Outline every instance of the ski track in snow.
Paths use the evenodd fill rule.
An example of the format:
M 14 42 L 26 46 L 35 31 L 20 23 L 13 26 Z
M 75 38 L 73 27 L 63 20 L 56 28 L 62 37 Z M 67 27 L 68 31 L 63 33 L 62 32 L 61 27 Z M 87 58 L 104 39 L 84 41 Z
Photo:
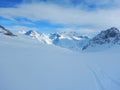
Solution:
M 92 69 L 89 65 L 88 67 L 90 71 L 91 71 L 93 75 L 96 80 L 97 85 L 99 86 L 99 90 L 105 90 L 105 89 L 102 82 L 101 81 L 97 74 L 97 73 L 95 69 L 93 71 L 93 67 Z
M 103 73 L 110 81 L 111 79 L 111 83 L 112 82 L 118 86 L 119 88 L 120 86 L 120 81 L 119 81 L 115 79 L 113 78 L 115 77 L 112 77 L 106 73 L 104 71 Z

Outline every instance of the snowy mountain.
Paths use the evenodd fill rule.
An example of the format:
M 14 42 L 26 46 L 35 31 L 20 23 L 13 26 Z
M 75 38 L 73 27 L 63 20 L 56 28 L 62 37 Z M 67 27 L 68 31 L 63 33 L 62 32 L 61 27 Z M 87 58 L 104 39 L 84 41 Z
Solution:
M 49 38 L 49 35 L 43 34 L 33 30 L 31 30 L 25 33 L 25 35 L 27 35 L 33 38 L 33 39 L 37 39 L 39 41 L 44 44 L 52 44 L 52 42 Z
M 66 32 L 68 31 L 54 33 L 52 34 L 46 34 L 42 33 L 32 30 L 19 32 L 20 33 L 24 35 L 29 36 L 33 39 L 38 41 L 43 44 L 53 45 L 68 49 L 75 51 L 77 51 L 81 52 L 82 50 L 93 51 L 102 51 L 110 48 L 115 46 L 116 45 L 120 45 L 120 32 L 117 28 L 113 27 L 104 31 L 102 31 L 97 35 L 91 39 L 86 36 L 83 36 L 79 33 L 74 31 Z M 5 34 L 3 35 L 15 36 L 12 32 L 6 29 L 2 26 L 0 26 L 0 33 Z
M 117 28 L 113 27 L 104 31 L 101 31 L 100 33 L 90 40 L 88 44 L 83 47 L 83 50 L 90 48 L 92 48 L 103 49 L 100 47 L 104 47 L 103 48 L 105 47 L 108 48 L 109 46 L 109 48 L 115 45 L 120 45 L 120 32 Z
M 80 33 L 72 32 L 62 32 L 60 33 L 55 33 L 50 35 L 50 39 L 51 39 L 54 45 L 59 46 L 63 48 L 67 48 L 71 50 L 77 50 L 77 51 L 81 50 L 82 47 L 88 42 L 89 38 L 86 36 L 82 36 L 78 34 Z
M 51 44 L 56 46 L 60 46 L 60 47 L 69 49 L 73 50 L 77 50 L 77 51 L 81 50 L 81 48 L 85 45 L 86 45 L 89 40 L 90 39 L 86 36 L 82 36 L 78 33 L 74 32 L 62 32 L 50 34 L 45 34 L 41 33 L 31 30 L 25 33 L 25 35 L 27 35 L 33 38 L 34 39 L 36 39 L 42 43 L 47 44 Z
M 0 25 L 0 33 L 1 33 L 5 35 L 12 36 L 17 36 L 10 31 L 11 30 L 8 30 L 4 27 Z
M 97 53 L 89 52 L 91 53 L 83 52 L 73 52 L 70 50 L 63 48 L 57 47 L 53 45 L 43 44 L 39 43 L 38 40 L 32 39 L 29 37 L 25 35 L 19 35 L 16 37 L 8 37 L 7 35 L 1 34 L 0 35 L 0 90 L 120 90 L 120 59 L 119 61 L 120 55 L 120 48 L 118 47 L 111 48 L 108 50 L 101 52 L 95 52 Z M 62 36 L 56 35 L 55 34 L 56 38 L 60 37 Z

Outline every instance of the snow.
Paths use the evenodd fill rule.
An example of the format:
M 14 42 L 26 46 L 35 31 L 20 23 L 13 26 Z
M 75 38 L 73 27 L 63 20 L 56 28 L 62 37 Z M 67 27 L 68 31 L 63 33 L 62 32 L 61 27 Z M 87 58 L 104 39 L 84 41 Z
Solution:
M 52 44 L 52 42 L 49 38 L 49 35 L 37 32 L 38 31 L 31 30 L 25 33 L 25 35 L 27 35 L 33 38 L 34 39 L 35 39 L 44 44 Z
M 120 55 L 120 50 L 119 46 L 116 46 L 107 50 L 99 52 L 75 52 L 65 49 L 51 45 L 42 44 L 39 42 L 24 35 L 17 35 L 17 37 L 13 37 L 5 35 L 0 34 L 0 90 L 120 90 L 120 69 L 119 71 L 120 65 L 120 59 L 119 61 Z

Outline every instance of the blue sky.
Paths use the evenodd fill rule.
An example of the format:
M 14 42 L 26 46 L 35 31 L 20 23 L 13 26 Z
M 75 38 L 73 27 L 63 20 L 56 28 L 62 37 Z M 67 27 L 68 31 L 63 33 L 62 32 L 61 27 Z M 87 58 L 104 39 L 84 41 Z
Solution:
M 14 31 L 21 30 L 28 30 L 32 29 L 37 30 L 41 32 L 47 33 L 51 33 L 59 31 L 66 31 L 64 30 L 70 31 L 74 30 L 88 33 L 91 32 L 97 32 L 97 31 L 109 28 L 113 26 L 120 28 L 120 17 L 119 19 L 120 11 L 120 1 L 118 0 L 1 0 L 0 3 L 0 25 L 7 26 L 5 27 L 9 28 Z

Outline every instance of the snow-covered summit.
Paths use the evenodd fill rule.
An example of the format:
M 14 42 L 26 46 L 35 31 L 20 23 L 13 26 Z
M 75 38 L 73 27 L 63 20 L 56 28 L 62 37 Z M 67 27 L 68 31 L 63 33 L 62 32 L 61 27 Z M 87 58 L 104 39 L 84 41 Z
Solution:
M 117 28 L 113 27 L 104 31 L 101 31 L 100 33 L 90 40 L 88 44 L 83 47 L 83 50 L 89 47 L 97 47 L 99 45 L 110 45 L 108 46 L 116 44 L 120 44 L 120 32 Z
M 44 44 L 52 44 L 52 42 L 49 38 L 49 35 L 45 34 L 32 30 L 28 31 L 24 34 L 27 35 L 33 38 L 33 39 L 37 39 L 39 41 Z
M 57 33 L 63 37 L 60 38 L 66 38 L 70 39 L 79 40 L 82 38 L 89 38 L 86 36 L 81 35 L 81 34 L 80 32 L 72 31 L 67 32 L 69 31 L 65 31 L 63 32 L 59 32 Z
M 38 38 L 40 35 L 41 34 L 33 30 L 30 30 L 26 32 L 25 35 L 31 36 L 33 39 Z

